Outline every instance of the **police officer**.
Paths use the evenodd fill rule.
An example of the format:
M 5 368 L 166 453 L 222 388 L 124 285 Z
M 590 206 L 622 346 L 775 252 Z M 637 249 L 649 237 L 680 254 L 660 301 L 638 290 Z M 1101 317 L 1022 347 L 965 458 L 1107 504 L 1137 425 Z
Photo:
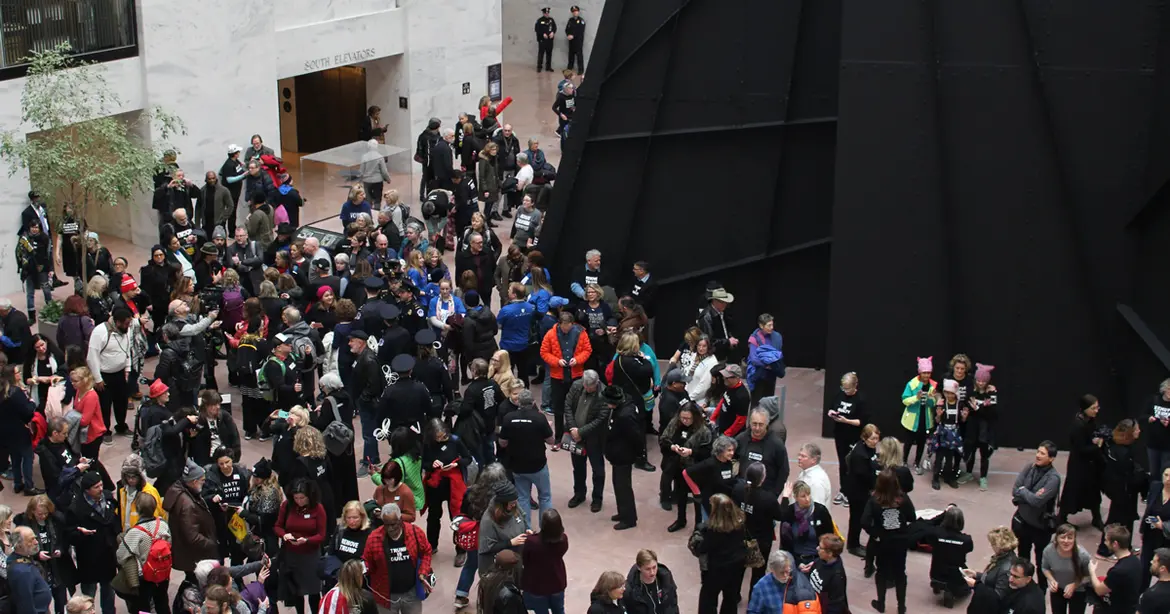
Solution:
M 417 348 L 417 359 L 413 372 L 414 379 L 420 382 L 427 388 L 430 395 L 432 411 L 437 415 L 441 414 L 446 405 L 453 397 L 453 388 L 450 374 L 443 363 L 437 356 L 437 350 L 435 346 L 438 338 L 434 330 L 428 327 L 417 332 L 414 338 Z
M 403 280 L 396 290 L 397 304 L 401 312 L 400 323 L 405 328 L 412 338 L 418 332 L 427 327 L 426 311 L 418 300 L 419 289 L 408 280 Z
M 358 315 L 357 319 L 361 324 L 363 329 L 371 336 L 381 339 L 385 327 L 380 314 L 387 304 L 380 296 L 387 283 L 380 277 L 371 275 L 364 280 L 364 284 L 367 298 Z
M 543 66 L 548 72 L 552 72 L 551 61 L 554 39 L 557 28 L 555 20 L 550 17 L 551 8 L 545 7 L 541 9 L 542 15 L 535 23 L 535 31 L 538 42 L 538 60 L 537 73 L 541 72 Z
M 566 27 L 566 33 L 569 44 L 567 69 L 572 70 L 574 66 L 574 60 L 576 60 L 578 75 L 584 75 L 583 47 L 585 30 L 585 20 L 579 16 L 580 10 L 579 6 L 575 5 L 571 7 L 572 16 L 568 21 Z
M 412 356 L 400 353 L 391 360 L 391 369 L 397 377 L 396 382 L 385 389 L 379 402 L 379 423 L 386 419 L 390 419 L 391 429 L 402 426 L 415 428 L 421 430 L 423 423 L 433 412 L 430 395 L 426 387 L 411 376 L 416 363 Z
M 380 364 L 389 364 L 394 357 L 400 354 L 413 354 L 415 350 L 412 335 L 400 325 L 400 309 L 395 305 L 383 305 L 379 313 L 384 325 L 384 332 L 379 339 L 378 360 Z

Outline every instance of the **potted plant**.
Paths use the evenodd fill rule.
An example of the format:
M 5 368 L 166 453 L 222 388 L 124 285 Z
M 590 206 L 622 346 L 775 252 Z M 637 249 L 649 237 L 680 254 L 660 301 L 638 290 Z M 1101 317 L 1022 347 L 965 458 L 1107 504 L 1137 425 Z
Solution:
M 37 313 L 37 324 L 39 333 L 51 339 L 55 340 L 57 337 L 58 324 L 63 314 L 63 302 L 58 300 L 54 300 L 44 305 Z

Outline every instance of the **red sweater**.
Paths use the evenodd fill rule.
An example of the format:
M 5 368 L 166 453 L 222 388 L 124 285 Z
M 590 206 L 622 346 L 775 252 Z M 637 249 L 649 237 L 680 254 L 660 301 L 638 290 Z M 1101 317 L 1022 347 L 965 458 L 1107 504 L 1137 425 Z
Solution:
M 505 98 L 496 104 L 496 116 L 498 117 L 511 103 L 514 100 L 510 96 Z M 487 116 L 490 106 L 490 102 L 489 105 L 485 105 L 480 108 L 480 120 L 483 121 Z
M 528 537 L 521 551 L 523 566 L 521 587 L 524 592 L 540 596 L 547 596 L 563 592 L 567 586 L 567 578 L 564 557 L 569 545 L 567 533 L 558 543 L 544 543 L 540 534 L 536 533 Z
M 291 552 L 306 554 L 318 551 L 326 536 L 326 513 L 323 507 L 319 504 L 311 510 L 296 508 L 286 500 L 281 505 L 277 521 L 274 530 L 275 535 L 282 540 L 285 534 L 290 534 L 296 537 L 304 537 L 307 541 L 300 544 L 295 544 L 281 541 L 282 545 Z
M 102 437 L 108 431 L 102 415 L 98 393 L 95 389 L 91 389 L 74 401 L 74 408 L 81 414 L 80 427 L 88 427 L 88 435 L 84 443 L 88 444 Z

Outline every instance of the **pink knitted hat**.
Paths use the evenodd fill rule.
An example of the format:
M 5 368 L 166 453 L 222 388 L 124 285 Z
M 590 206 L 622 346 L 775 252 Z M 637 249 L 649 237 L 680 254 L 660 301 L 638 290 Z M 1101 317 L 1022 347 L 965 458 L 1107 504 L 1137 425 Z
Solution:
M 995 368 L 995 366 L 976 363 L 975 381 L 982 383 L 990 382 L 991 373 Z
M 917 358 L 917 363 L 918 373 L 929 372 L 933 372 L 933 357 Z
M 948 392 L 956 394 L 958 393 L 959 386 L 957 381 L 952 379 L 944 379 L 943 386 L 944 392 Z

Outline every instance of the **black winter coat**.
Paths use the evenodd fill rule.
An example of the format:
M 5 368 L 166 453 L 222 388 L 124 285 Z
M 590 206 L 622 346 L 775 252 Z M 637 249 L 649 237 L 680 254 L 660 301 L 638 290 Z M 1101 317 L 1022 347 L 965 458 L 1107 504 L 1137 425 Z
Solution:
M 640 403 L 645 393 L 650 390 L 653 385 L 653 367 L 647 359 L 640 356 L 628 356 L 620 355 L 613 361 L 612 378 L 612 384 L 621 388 L 628 399 L 635 400 Z
M 655 583 L 657 593 L 653 600 L 649 594 L 647 585 L 642 583 L 638 566 L 633 564 L 627 575 L 626 588 L 622 602 L 629 614 L 679 614 L 680 610 L 678 601 L 677 586 L 669 569 L 659 562 Z
M 9 390 L 8 396 L 0 401 L 0 441 L 11 449 L 31 446 L 32 436 L 28 426 L 36 409 L 35 405 L 21 389 L 12 386 Z M 31 476 L 27 476 L 30 481 Z
M 74 579 L 80 584 L 105 583 L 113 580 L 117 568 L 116 555 L 120 525 L 115 511 L 117 507 L 116 501 L 111 493 L 103 491 L 104 509 L 99 511 L 92 507 L 83 493 L 78 490 L 65 513 L 68 538 L 74 549 L 76 559 L 85 563 L 78 569 Z M 80 532 L 82 528 L 93 531 L 93 535 L 87 535 Z
M 60 555 L 48 561 L 37 561 L 46 580 L 52 586 L 68 587 L 75 584 L 76 567 L 70 553 L 70 545 L 67 538 L 68 530 L 64 513 L 57 511 L 48 516 L 44 525 L 39 525 L 34 516 L 28 516 L 24 513 L 17 514 L 13 519 L 15 526 L 28 526 L 38 535 L 39 550 L 52 556 L 55 551 Z
M 197 426 L 199 430 L 195 437 L 189 442 L 190 458 L 199 465 L 203 466 L 214 462 L 211 447 L 211 435 L 207 418 L 200 417 Z M 220 445 L 231 450 L 233 463 L 240 460 L 241 444 L 239 432 L 230 413 L 221 410 L 217 422 Z
M 591 603 L 586 614 L 628 614 L 623 602 L 615 603 L 605 595 L 591 595 Z
M 483 307 L 477 310 L 469 309 L 464 319 L 463 328 L 463 356 L 469 361 L 476 358 L 480 358 L 490 361 L 492 355 L 499 349 L 496 340 L 498 325 L 495 314 L 487 307 Z M 486 299 L 491 299 L 489 295 Z
M 627 398 L 618 408 L 613 409 L 610 429 L 605 446 L 605 457 L 614 465 L 632 465 L 640 455 L 644 444 L 643 422 L 639 408 L 640 396 L 636 400 Z
M 1101 475 L 1104 465 L 1104 449 L 1092 443 L 1097 424 L 1096 419 L 1079 412 L 1074 419 L 1074 423 L 1069 435 L 1069 456 L 1063 490 L 1060 500 L 1060 511 L 1062 515 L 1071 515 L 1083 509 L 1099 509 L 1101 502 Z

